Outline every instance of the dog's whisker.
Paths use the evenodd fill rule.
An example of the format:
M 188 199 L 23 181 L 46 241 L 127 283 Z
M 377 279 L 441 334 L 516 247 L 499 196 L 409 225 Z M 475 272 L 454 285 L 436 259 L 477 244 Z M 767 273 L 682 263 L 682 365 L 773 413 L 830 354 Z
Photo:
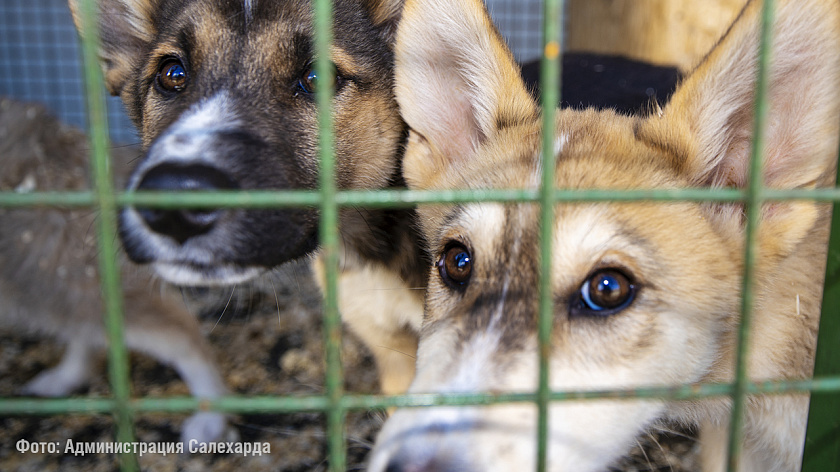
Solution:
M 367 226 L 369 230 L 372 234 L 374 231 L 370 223 L 365 215 L 358 206 L 353 206 L 352 208 L 361 218 Z
M 230 295 L 226 303 L 213 326 L 210 331 L 212 333 L 219 324 L 231 303 L 237 286 L 235 284 L 231 290 Z
M 697 440 L 696 436 L 680 431 L 676 429 L 660 425 L 661 426 L 656 426 L 658 430 L 665 433 L 682 438 L 690 440 Z
M 669 454 L 666 452 L 658 438 L 653 432 L 649 431 L 647 434 L 649 439 L 652 444 L 658 448 L 667 462 L 667 466 L 671 469 L 673 469 L 673 465 L 670 461 Z M 651 470 L 656 470 L 656 468 L 651 464 Z
M 278 326 L 282 325 L 282 317 L 279 299 L 275 284 L 274 285 L 274 280 L 270 279 L 269 280 L 274 295 L 276 310 L 277 308 L 277 314 Z
M 373 443 L 363 438 L 353 435 L 348 435 L 347 438 L 348 442 L 354 445 L 359 446 L 367 450 L 372 449 Z
M 407 357 L 412 359 L 416 359 L 416 357 L 415 356 L 399 350 L 397 349 L 382 345 L 377 344 L 376 347 L 400 354 Z
M 289 276 L 294 282 L 296 286 L 297 290 L 299 294 L 303 293 L 303 290 L 301 286 L 300 281 L 301 275 L 297 266 L 294 266 L 292 272 Z
M 187 288 L 182 286 L 178 286 L 180 287 L 177 287 L 179 293 L 183 304 L 187 307 L 189 311 L 194 312 L 194 311 L 190 305 L 191 305 L 191 303 L 188 297 L 186 292 Z
M 634 440 L 642 456 L 648 467 L 648 470 L 653 470 L 653 466 L 651 461 L 648 455 L 644 445 L 639 439 L 640 438 L 637 438 Z

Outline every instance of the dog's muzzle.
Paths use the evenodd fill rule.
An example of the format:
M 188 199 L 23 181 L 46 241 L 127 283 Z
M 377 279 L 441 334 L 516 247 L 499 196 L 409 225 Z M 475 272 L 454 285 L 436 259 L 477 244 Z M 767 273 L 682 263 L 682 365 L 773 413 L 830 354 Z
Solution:
M 237 189 L 238 185 L 225 173 L 213 167 L 202 164 L 179 164 L 165 162 L 148 170 L 137 185 L 137 190 L 146 191 L 208 191 Z M 163 209 L 138 207 L 137 212 L 148 227 L 157 234 L 173 239 L 182 245 L 191 238 L 205 234 L 211 230 L 226 211 L 218 209 Z

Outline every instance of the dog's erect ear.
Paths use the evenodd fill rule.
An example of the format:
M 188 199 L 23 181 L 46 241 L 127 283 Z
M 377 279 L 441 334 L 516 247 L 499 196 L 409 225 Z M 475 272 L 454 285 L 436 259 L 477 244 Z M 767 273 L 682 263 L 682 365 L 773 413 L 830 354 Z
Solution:
M 778 0 L 772 34 L 772 58 L 769 77 L 769 112 L 764 151 L 764 182 L 767 187 L 786 189 L 831 185 L 837 150 L 838 128 L 840 120 L 840 4 L 835 0 Z M 698 186 L 727 187 L 744 187 L 748 179 L 748 165 L 752 143 L 762 1 L 753 0 L 718 45 L 678 89 L 661 115 L 651 117 L 641 128 L 642 134 L 655 143 L 675 151 L 686 175 Z M 783 255 L 804 237 L 817 216 L 817 206 L 811 202 L 765 204 L 762 214 L 762 246 Z M 719 205 L 712 211 L 715 217 L 741 222 L 740 209 L 731 205 Z
M 390 44 L 393 44 L 395 34 L 404 4 L 404 0 L 362 0 L 364 6 L 369 13 L 371 18 L 375 25 L 384 27 L 386 41 Z
M 520 77 L 519 69 L 501 36 L 495 28 L 481 0 L 407 0 L 398 29 L 396 48 L 396 95 L 403 117 L 412 131 L 404 163 L 404 174 L 409 185 L 416 188 L 429 188 L 435 174 L 470 157 L 481 144 L 500 127 L 535 120 L 538 112 Z
M 112 95 L 119 95 L 134 66 L 135 61 L 139 60 L 143 49 L 152 39 L 154 35 L 152 16 L 156 8 L 157 0 L 98 0 L 99 12 L 99 23 L 101 43 L 100 50 L 100 59 L 107 88 Z M 69 5 L 76 25 L 81 35 L 85 35 L 80 16 L 80 4 L 82 0 L 69 0 Z

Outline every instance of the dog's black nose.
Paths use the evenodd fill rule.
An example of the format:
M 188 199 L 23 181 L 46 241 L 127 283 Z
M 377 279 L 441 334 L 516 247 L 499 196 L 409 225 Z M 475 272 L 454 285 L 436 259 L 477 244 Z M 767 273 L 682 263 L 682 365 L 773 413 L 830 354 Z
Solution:
M 183 191 L 198 190 L 205 191 L 234 189 L 239 186 L 222 171 L 213 167 L 201 164 L 181 165 L 169 163 L 163 163 L 149 170 L 144 176 L 137 187 L 137 190 L 156 191 Z M 173 209 L 137 208 L 138 213 L 150 228 L 157 233 L 172 238 L 181 244 L 193 237 L 208 233 L 225 212 L 217 209 Z

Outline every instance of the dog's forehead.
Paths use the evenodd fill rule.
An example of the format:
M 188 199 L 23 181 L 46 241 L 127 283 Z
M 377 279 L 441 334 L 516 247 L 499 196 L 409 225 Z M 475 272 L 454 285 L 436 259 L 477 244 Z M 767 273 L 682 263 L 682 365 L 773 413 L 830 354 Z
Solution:
M 659 136 L 655 140 L 638 132 L 646 118 L 641 116 L 624 116 L 609 110 L 563 110 L 558 112 L 555 149 L 557 162 L 555 182 L 558 188 L 577 189 L 620 189 L 680 187 L 688 184 L 680 174 L 678 164 L 680 157 L 674 154 L 668 141 L 669 136 Z
M 652 142 L 649 136 L 640 135 L 637 131 L 645 117 L 620 115 L 610 110 L 581 110 L 563 109 L 558 111 L 551 151 L 556 161 L 555 184 L 558 189 L 624 189 L 686 186 L 687 182 L 680 174 L 679 156 L 672 155 L 668 142 Z M 543 162 L 540 122 L 501 129 L 478 150 L 482 158 L 471 159 L 465 168 L 454 166 L 444 186 L 455 188 L 539 188 L 542 182 Z
M 633 204 L 612 205 L 607 203 L 561 204 L 555 206 L 555 219 L 553 231 L 552 261 L 558 283 L 574 283 L 589 272 L 591 268 L 607 255 L 615 259 L 617 254 L 629 255 L 650 250 L 646 236 L 621 214 L 633 213 Z M 464 206 L 453 212 L 441 235 L 443 242 L 453 238 L 467 241 L 475 253 L 477 264 L 513 271 L 520 277 L 528 277 L 522 272 L 527 268 L 536 269 L 534 262 L 539 256 L 540 213 L 536 204 L 478 203 Z M 482 282 L 504 283 L 503 279 L 482 278 Z M 657 212 L 641 211 L 643 215 L 654 218 Z
M 226 49 L 256 47 L 265 47 L 267 52 L 271 52 L 270 46 L 282 48 L 297 34 L 308 34 L 312 29 L 311 11 L 306 5 L 295 0 L 290 1 L 244 0 L 207 0 L 175 1 L 171 0 L 158 12 L 156 25 L 159 43 L 177 42 L 182 47 L 193 49 Z
M 180 17 L 187 21 L 197 22 L 203 19 L 196 16 L 196 12 L 211 18 L 221 15 L 228 25 L 245 26 L 259 21 L 272 20 L 300 21 L 311 19 L 311 10 L 309 2 L 301 0 L 161 0 L 158 9 L 158 24 L 170 23 Z
M 553 266 L 567 273 L 571 271 L 587 259 L 591 259 L 593 255 L 599 255 L 614 248 L 620 239 L 620 235 L 627 231 L 619 222 L 615 221 L 609 207 L 602 204 L 583 204 L 579 205 L 557 205 L 553 234 Z M 583 267 L 584 274 L 590 269 Z
M 274 61 L 271 67 L 283 67 L 283 63 L 276 63 L 277 59 L 298 59 L 312 61 L 314 28 L 311 2 L 303 0 L 165 0 L 157 14 L 156 26 L 159 44 L 170 44 L 190 49 L 225 62 L 231 62 L 232 54 L 213 54 L 217 51 L 229 51 L 241 56 L 241 51 L 250 52 L 244 56 L 246 60 Z M 343 27 L 333 29 L 334 51 L 343 51 L 332 60 L 345 60 L 356 56 L 365 58 L 363 62 L 380 67 L 390 59 L 390 50 L 375 25 L 371 23 L 369 12 L 359 3 L 339 0 L 335 4 L 334 16 L 336 24 Z
M 489 244 L 499 238 L 507 225 L 504 205 L 497 203 L 476 203 L 460 207 L 456 212 L 451 215 L 452 220 L 457 218 L 457 231 L 469 234 L 473 244 L 479 245 Z
M 311 29 L 311 12 L 297 1 L 237 0 L 163 0 L 156 12 L 155 23 L 155 40 L 152 44 L 151 60 L 147 67 L 155 69 L 162 57 L 176 56 L 186 60 L 191 68 L 202 67 L 205 75 L 211 73 L 220 77 L 243 76 L 249 72 L 239 64 L 247 64 L 259 59 L 264 68 L 276 69 L 275 58 L 282 57 L 294 58 L 293 52 L 303 46 L 298 39 Z

